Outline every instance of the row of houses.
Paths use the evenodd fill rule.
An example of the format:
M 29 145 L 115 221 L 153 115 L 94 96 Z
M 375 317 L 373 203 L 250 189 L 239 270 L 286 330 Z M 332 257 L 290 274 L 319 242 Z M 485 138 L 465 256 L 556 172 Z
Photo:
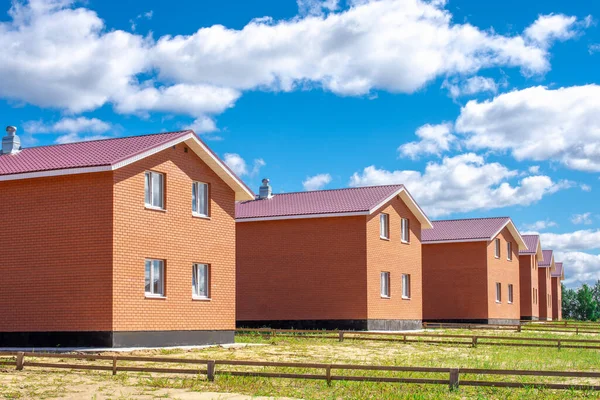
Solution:
M 561 265 L 554 263 L 552 252 L 542 251 L 538 236 L 521 236 L 509 218 L 431 221 L 403 185 L 394 185 L 273 195 L 267 179 L 256 196 L 192 130 L 22 149 L 15 127 L 8 127 L 0 155 L 0 219 L 4 233 L 0 253 L 0 347 L 90 346 L 113 347 L 189 345 L 232 342 L 236 326 L 393 330 L 421 328 L 422 320 L 497 322 L 514 322 L 520 319 L 560 319 L 560 280 L 564 278 Z

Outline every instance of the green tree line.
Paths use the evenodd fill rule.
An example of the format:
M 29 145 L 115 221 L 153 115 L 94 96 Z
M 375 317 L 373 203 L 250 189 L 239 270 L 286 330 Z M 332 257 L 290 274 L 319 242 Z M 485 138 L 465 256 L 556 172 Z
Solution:
M 568 289 L 562 286 L 562 315 L 563 319 L 570 319 L 584 321 L 598 321 L 600 318 L 600 280 L 598 280 L 594 286 L 590 286 L 584 283 L 579 289 Z

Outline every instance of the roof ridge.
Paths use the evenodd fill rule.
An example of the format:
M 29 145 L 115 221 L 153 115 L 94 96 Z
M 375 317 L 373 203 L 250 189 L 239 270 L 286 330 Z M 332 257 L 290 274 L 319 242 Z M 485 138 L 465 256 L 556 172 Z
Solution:
M 439 222 L 445 222 L 464 221 L 480 220 L 499 219 L 509 219 L 511 218 L 507 216 L 503 216 L 501 217 L 489 217 L 469 218 L 462 218 L 454 219 L 440 220 L 436 220 L 432 221 L 432 223 Z
M 159 132 L 139 135 L 134 135 L 118 137 L 107 138 L 103 139 L 85 140 L 75 142 L 65 143 L 59 143 L 46 145 L 26 147 L 21 150 L 36 149 L 52 147 L 64 146 L 76 144 L 87 143 L 101 142 L 117 140 L 136 138 L 140 138 L 145 137 L 159 135 L 174 134 L 188 132 L 193 132 L 189 128 L 184 130 L 163 132 Z
M 389 184 L 387 185 L 375 185 L 355 187 L 338 188 L 330 189 L 325 189 L 305 191 L 300 191 L 280 193 L 274 193 L 273 196 L 287 195 L 296 194 L 303 194 L 321 192 L 339 191 L 352 190 L 356 190 L 365 188 L 388 187 L 396 187 L 405 186 L 402 184 Z

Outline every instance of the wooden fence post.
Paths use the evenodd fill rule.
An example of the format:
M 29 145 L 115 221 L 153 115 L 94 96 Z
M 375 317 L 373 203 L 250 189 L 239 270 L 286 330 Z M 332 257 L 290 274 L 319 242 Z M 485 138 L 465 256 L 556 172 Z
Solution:
M 477 336 L 473 336 L 472 341 L 472 347 L 474 348 L 478 347 L 477 346 L 478 339 Z
M 16 364 L 16 370 L 20 371 L 23 370 L 24 364 L 24 352 L 19 352 L 17 353 Z
M 343 342 L 344 340 L 344 333 L 345 332 L 341 331 L 339 333 L 339 342 Z
M 519 331 L 519 334 L 522 330 L 522 326 L 520 325 L 518 325 L 517 330 L 518 333 Z
M 579 333 L 579 329 L 577 326 L 576 331 L 576 335 L 580 334 Z
M 559 352 L 561 349 L 561 342 L 562 341 L 558 340 L 558 345 L 557 345 Z
M 207 364 L 207 377 L 208 381 L 214 381 L 215 377 L 215 361 L 208 361 Z
M 113 356 L 112 371 L 112 375 L 116 375 L 117 371 L 117 356 Z
M 331 365 L 328 365 L 326 368 L 326 377 L 327 385 L 330 386 L 331 386 Z
M 455 369 L 450 369 L 449 382 L 449 389 L 452 390 L 457 390 L 459 387 L 459 369 L 457 368 Z

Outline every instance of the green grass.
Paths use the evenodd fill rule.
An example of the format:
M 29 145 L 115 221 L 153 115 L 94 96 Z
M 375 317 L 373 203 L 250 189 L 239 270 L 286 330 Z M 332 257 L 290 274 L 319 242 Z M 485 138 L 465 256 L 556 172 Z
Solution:
M 94 371 L 58 371 L 25 369 L 22 373 L 6 370 L 0 381 L 0 397 L 11 398 L 50 397 L 59 390 L 68 390 L 73 381 L 86 381 L 99 386 L 108 393 L 118 394 L 127 388 L 128 398 L 135 398 L 137 392 L 158 397 L 169 396 L 170 391 L 198 391 L 240 393 L 255 396 L 279 396 L 310 399 L 507 399 L 547 398 L 552 399 L 595 399 L 599 397 L 597 392 L 540 389 L 531 387 L 523 389 L 481 388 L 463 386 L 455 391 L 450 391 L 447 385 L 432 385 L 335 381 L 329 386 L 323 381 L 217 375 L 214 382 L 207 381 L 205 375 L 189 376 L 160 374 L 120 373 L 113 377 L 110 373 Z M 284 337 L 266 337 L 256 334 L 236 337 L 236 342 L 262 345 L 231 349 L 216 347 L 199 350 L 164 350 L 135 352 L 136 355 L 180 358 L 250 360 L 325 363 L 362 364 L 462 368 L 599 371 L 600 367 L 600 350 L 511 347 L 454 345 L 346 340 L 342 343 L 336 339 Z M 571 378 L 518 377 L 461 375 L 461 379 L 478 380 L 600 385 L 600 380 Z M 524 332 L 447 330 L 442 332 L 454 334 L 489 335 L 526 337 L 598 339 L 598 335 L 562 335 L 545 332 Z M 371 371 L 334 371 L 333 375 L 354 375 L 416 377 L 448 379 L 447 374 L 399 373 Z M 235 367 L 217 365 L 217 371 L 232 370 L 322 374 L 323 370 L 291 368 Z M 13 380 L 5 379 L 7 374 L 14 376 Z M 118 365 L 127 365 L 126 361 Z

